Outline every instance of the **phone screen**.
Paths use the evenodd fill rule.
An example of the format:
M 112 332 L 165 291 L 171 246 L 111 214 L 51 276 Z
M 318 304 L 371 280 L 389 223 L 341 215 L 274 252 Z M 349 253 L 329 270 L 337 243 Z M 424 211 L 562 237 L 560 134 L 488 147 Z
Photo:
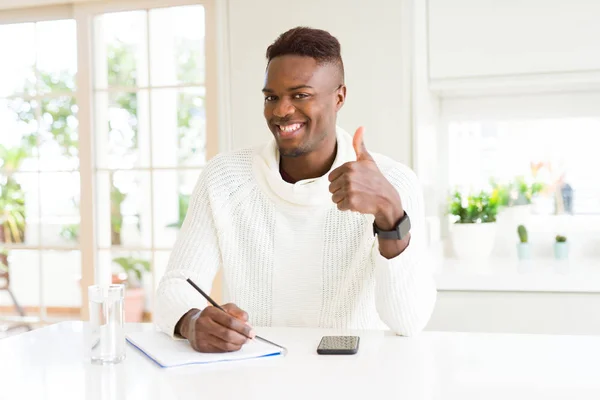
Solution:
M 318 346 L 317 351 L 320 354 L 354 354 L 357 352 L 359 343 L 359 336 L 324 336 Z

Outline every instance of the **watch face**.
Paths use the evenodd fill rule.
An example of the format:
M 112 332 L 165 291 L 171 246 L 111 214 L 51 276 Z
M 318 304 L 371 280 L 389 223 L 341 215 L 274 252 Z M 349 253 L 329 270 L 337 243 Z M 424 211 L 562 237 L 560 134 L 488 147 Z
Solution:
M 401 222 L 398 227 L 401 239 L 402 238 L 403 238 L 410 232 L 411 226 L 410 217 L 409 219 L 408 214 L 407 213 Z
M 375 221 L 373 224 L 373 234 L 378 236 L 383 239 L 398 240 L 403 239 L 409 233 L 411 228 L 411 224 L 410 219 L 406 212 L 405 215 L 401 220 L 394 230 L 388 231 L 384 231 L 380 229 L 376 226 Z

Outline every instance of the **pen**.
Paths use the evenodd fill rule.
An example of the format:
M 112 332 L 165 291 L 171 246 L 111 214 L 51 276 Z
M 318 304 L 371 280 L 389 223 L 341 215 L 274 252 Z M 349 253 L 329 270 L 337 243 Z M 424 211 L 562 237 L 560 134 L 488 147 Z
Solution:
M 197 291 L 213 306 L 224 312 L 228 314 L 226 310 L 225 310 L 197 285 L 189 278 L 181 272 L 181 276 Z M 256 334 L 254 338 L 260 340 L 266 343 L 282 349 L 284 356 L 287 352 L 287 349 L 284 347 L 268 340 Z

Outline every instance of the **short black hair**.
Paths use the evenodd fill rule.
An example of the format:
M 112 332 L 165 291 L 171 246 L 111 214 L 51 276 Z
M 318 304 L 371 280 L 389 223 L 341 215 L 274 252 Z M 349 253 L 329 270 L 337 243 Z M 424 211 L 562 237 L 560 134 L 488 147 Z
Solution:
M 338 40 L 328 32 L 323 30 L 306 27 L 296 27 L 283 33 L 267 48 L 266 57 L 269 63 L 275 57 L 287 55 L 296 55 L 310 57 L 316 60 L 318 64 L 332 64 L 338 67 L 341 77 L 343 83 L 344 79 L 344 68 L 341 53 L 341 46 Z

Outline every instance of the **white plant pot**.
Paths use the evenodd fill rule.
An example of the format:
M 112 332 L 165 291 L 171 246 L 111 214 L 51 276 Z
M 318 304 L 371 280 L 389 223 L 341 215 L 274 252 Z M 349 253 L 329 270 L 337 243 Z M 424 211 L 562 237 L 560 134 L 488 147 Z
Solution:
M 454 252 L 458 258 L 471 260 L 488 258 L 491 254 L 494 247 L 497 227 L 496 223 L 470 223 L 465 224 L 452 224 L 451 231 Z

